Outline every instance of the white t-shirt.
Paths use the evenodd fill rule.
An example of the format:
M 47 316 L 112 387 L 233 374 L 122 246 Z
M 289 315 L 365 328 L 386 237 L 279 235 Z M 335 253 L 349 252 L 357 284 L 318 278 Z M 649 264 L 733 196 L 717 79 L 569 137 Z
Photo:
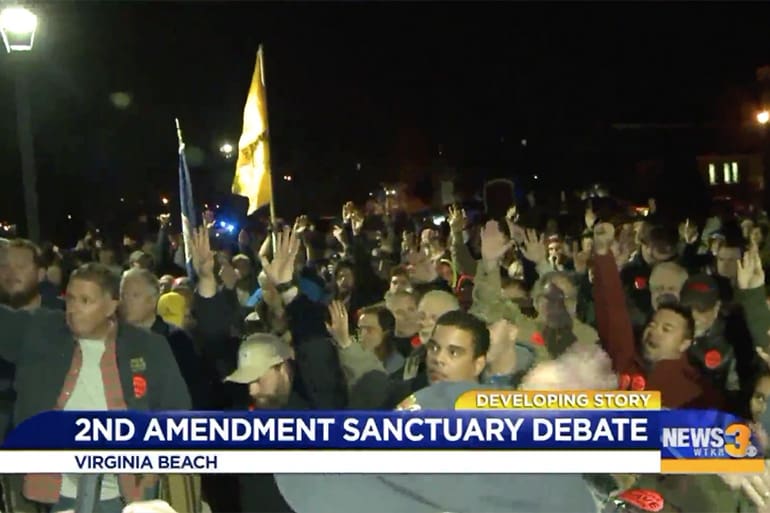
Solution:
M 82 354 L 82 364 L 74 387 L 63 409 L 67 411 L 89 410 L 94 411 L 106 411 L 108 408 L 100 364 L 105 350 L 105 341 L 82 339 L 78 341 Z M 121 497 L 118 481 L 115 475 L 110 474 L 103 477 L 101 491 L 101 501 L 108 500 Z M 67 498 L 76 498 L 79 475 L 63 474 L 60 495 Z

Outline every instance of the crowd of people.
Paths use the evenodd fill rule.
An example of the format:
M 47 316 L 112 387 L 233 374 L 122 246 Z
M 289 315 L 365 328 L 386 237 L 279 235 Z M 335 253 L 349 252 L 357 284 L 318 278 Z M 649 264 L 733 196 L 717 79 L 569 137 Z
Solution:
M 770 315 L 765 271 L 770 264 L 769 220 L 760 212 L 721 212 L 702 223 L 663 217 L 652 200 L 646 215 L 636 215 L 588 200 L 566 213 L 512 206 L 503 220 L 469 215 L 460 207 L 450 207 L 441 225 L 386 208 L 368 216 L 350 202 L 325 234 L 303 215 L 291 226 L 274 226 L 260 234 L 244 230 L 232 241 L 217 234 L 210 214 L 189 240 L 194 274 L 187 276 L 183 239 L 171 232 L 170 217 L 161 215 L 159 232 L 141 243 L 126 237 L 118 248 L 91 232 L 68 251 L 19 239 L 0 241 L 0 318 L 0 421 L 5 430 L 40 412 L 53 409 L 222 410 L 452 409 L 454 385 L 531 389 L 660 390 L 664 408 L 719 409 L 751 421 L 763 445 L 767 439 L 763 422 L 770 390 Z M 710 512 L 770 512 L 770 474 L 749 476 L 727 475 L 446 476 L 391 476 L 334 486 L 335 476 L 104 476 L 99 511 L 113 513 L 134 502 L 160 499 L 179 512 L 220 511 L 313 513 L 359 511 L 385 512 L 644 511 L 631 489 L 660 495 L 667 511 Z M 4 512 L 72 510 L 78 489 L 76 476 L 3 476 Z

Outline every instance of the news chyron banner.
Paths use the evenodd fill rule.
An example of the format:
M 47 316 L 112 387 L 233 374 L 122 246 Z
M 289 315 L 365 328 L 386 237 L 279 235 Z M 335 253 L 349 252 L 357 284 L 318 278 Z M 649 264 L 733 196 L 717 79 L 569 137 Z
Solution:
M 764 470 L 763 451 L 747 423 L 718 411 L 661 410 L 658 392 L 532 391 L 479 390 L 462 394 L 451 411 L 425 411 L 416 406 L 395 412 L 327 411 L 199 412 L 146 413 L 131 411 L 97 412 L 47 412 L 28 419 L 9 433 L 0 452 L 0 473 L 516 473 L 752 473 Z

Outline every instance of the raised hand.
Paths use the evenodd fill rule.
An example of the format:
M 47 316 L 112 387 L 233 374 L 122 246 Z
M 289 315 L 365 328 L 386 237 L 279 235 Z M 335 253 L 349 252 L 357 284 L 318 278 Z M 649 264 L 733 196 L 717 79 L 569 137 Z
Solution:
M 753 248 L 745 252 L 742 258 L 738 260 L 738 266 L 737 279 L 738 285 L 741 290 L 748 290 L 763 287 L 765 283 L 765 274 L 762 267 L 761 257 L 758 250 Z
M 330 322 L 326 322 L 326 328 L 337 346 L 343 350 L 348 347 L 353 343 L 349 333 L 349 321 L 347 309 L 344 304 L 338 301 L 333 301 L 328 308 L 330 316 Z
M 275 234 L 275 245 L 272 260 L 265 265 L 264 270 L 268 277 L 274 285 L 279 285 L 290 282 L 293 278 L 295 261 L 300 247 L 299 239 L 296 234 L 288 227 L 284 227 L 283 231 Z
M 332 230 L 333 237 L 344 247 L 342 248 L 347 248 L 347 237 L 343 226 L 335 225 Z
M 308 216 L 304 215 L 300 215 L 295 221 L 294 226 L 294 232 L 298 234 L 303 234 L 309 227 L 309 221 Z
M 467 218 L 465 210 L 455 206 L 450 206 L 448 210 L 448 220 L 452 233 L 459 233 L 463 231 L 467 223 Z
M 584 216 L 584 221 L 586 226 L 589 230 L 593 229 L 597 221 L 597 217 L 593 209 L 593 206 L 590 200 L 587 204 Z
M 223 255 L 219 260 L 220 267 L 219 276 L 225 288 L 232 291 L 235 287 L 239 277 L 237 272 L 229 260 Z
M 363 227 L 364 222 L 365 218 L 361 212 L 355 209 L 350 218 L 352 231 L 354 235 L 359 235 Z
M 481 252 L 483 261 L 498 263 L 512 246 L 514 242 L 507 239 L 504 234 L 500 231 L 498 222 L 490 219 L 481 230 Z
M 518 221 L 519 217 L 519 213 L 516 204 L 514 204 L 507 210 L 506 215 L 506 220 L 507 220 L 514 223 Z
M 679 234 L 682 241 L 689 245 L 697 242 L 699 234 L 697 225 L 692 223 L 688 217 L 684 223 L 680 224 L 679 229 Z
M 766 513 L 770 512 L 770 468 L 768 468 L 768 460 L 765 460 L 765 471 L 761 474 L 724 474 L 720 476 L 725 483 L 731 488 L 735 490 L 741 490 L 746 497 L 755 505 L 757 513 Z
M 210 229 L 214 226 L 215 222 L 215 214 L 212 210 L 207 210 L 202 213 L 203 224 L 206 229 Z
M 343 222 L 349 222 L 355 210 L 355 206 L 352 201 L 348 201 L 343 205 L 342 214 L 342 218 Z
M 402 234 L 402 251 L 407 252 L 416 251 L 417 249 L 416 235 L 413 232 L 405 231 Z
M 407 259 L 411 281 L 414 283 L 430 283 L 434 281 L 438 278 L 438 273 L 435 266 L 427 254 L 421 251 L 413 251 L 408 254 Z
M 573 256 L 573 260 L 575 272 L 579 274 L 583 274 L 587 272 L 588 266 L 588 262 L 590 257 L 590 253 L 585 251 L 578 251 Z
M 609 253 L 615 240 L 615 227 L 610 223 L 599 223 L 594 228 L 594 252 L 599 255 L 605 255 Z
M 214 254 L 210 247 L 209 234 L 207 227 L 202 226 L 194 229 L 192 234 L 191 249 L 193 267 L 199 278 L 204 279 L 209 279 L 214 277 L 214 262 L 215 264 Z
M 171 218 L 170 214 L 166 213 L 158 216 L 158 220 L 160 224 L 161 228 L 165 228 L 169 226 Z
M 543 234 L 538 235 L 536 230 L 528 229 L 525 233 L 524 247 L 521 254 L 528 260 L 536 264 L 546 261 L 547 252 Z

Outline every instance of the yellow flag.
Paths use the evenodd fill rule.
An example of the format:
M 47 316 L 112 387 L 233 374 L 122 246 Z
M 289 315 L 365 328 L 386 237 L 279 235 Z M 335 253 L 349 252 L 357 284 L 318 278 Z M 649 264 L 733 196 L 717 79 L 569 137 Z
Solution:
M 263 65 L 263 51 L 261 45 L 258 51 L 252 80 L 244 110 L 244 118 L 242 134 L 239 141 L 239 151 L 234 181 L 232 187 L 232 193 L 249 199 L 248 216 L 261 207 L 270 204 L 272 200 L 269 137 L 267 114 L 266 92 Z

